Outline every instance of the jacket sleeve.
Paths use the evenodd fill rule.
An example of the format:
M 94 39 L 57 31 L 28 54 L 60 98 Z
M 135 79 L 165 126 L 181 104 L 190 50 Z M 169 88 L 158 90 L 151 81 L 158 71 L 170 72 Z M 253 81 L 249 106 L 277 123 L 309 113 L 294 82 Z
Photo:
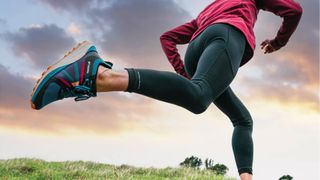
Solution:
M 298 3 L 293 0 L 263 0 L 263 4 L 262 9 L 273 13 L 283 18 L 283 21 L 281 26 L 277 33 L 276 37 L 272 40 L 271 39 L 271 44 L 275 49 L 279 49 L 287 44 L 288 40 L 295 30 L 301 18 L 303 12 L 302 8 Z
M 186 74 L 183 62 L 181 59 L 179 52 L 178 54 L 177 44 L 187 44 L 191 40 L 192 36 L 194 33 L 198 28 L 198 27 L 194 18 L 193 20 L 189 22 L 175 28 L 167 32 L 166 32 L 160 36 L 160 40 L 162 47 L 163 50 L 167 57 L 167 58 L 177 73 L 189 79 L 188 75 Z

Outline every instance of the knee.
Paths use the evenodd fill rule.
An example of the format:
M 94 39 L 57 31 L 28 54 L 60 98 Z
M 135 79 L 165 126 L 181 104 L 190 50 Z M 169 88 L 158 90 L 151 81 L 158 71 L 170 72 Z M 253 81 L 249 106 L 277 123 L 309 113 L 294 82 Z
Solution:
M 253 120 L 250 114 L 248 113 L 244 115 L 242 115 L 242 116 L 235 119 L 232 119 L 232 122 L 234 127 L 239 126 L 249 127 L 253 127 Z
M 192 113 L 196 114 L 200 114 L 204 113 L 210 104 L 208 101 L 208 97 L 206 96 L 201 95 L 199 94 L 193 101 L 192 106 L 190 110 Z
M 193 80 L 193 85 L 195 86 L 190 86 L 190 87 L 186 89 L 188 95 L 187 97 L 189 104 L 189 111 L 190 111 L 195 114 L 200 114 L 204 112 L 205 112 L 208 107 L 212 102 L 210 89 L 200 84 L 202 83 L 198 82 L 194 82 Z
M 201 102 L 196 103 L 198 104 L 194 104 L 190 111 L 195 114 L 201 114 L 206 111 L 207 107 L 207 105 Z
M 242 120 L 240 122 L 239 121 L 237 125 L 248 127 L 252 128 L 253 126 L 253 121 L 251 117 L 246 117 L 242 118 Z

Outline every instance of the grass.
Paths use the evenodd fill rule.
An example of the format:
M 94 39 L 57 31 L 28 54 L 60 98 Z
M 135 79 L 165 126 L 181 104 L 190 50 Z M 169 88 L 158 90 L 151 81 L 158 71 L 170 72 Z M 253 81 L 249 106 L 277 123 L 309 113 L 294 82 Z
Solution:
M 236 180 L 233 178 L 228 178 L 223 176 L 219 176 L 208 170 L 200 170 L 189 168 L 185 168 L 181 167 L 177 168 L 173 168 L 169 167 L 160 169 L 154 168 L 141 168 L 125 165 L 118 166 L 106 164 L 80 161 L 48 162 L 38 159 L 34 159 L 18 158 L 20 159 L 0 160 L 0 179 L 18 179 L 35 179 L 40 180 L 55 179 L 74 179 L 78 180 L 89 179 L 105 179 L 128 180 Z

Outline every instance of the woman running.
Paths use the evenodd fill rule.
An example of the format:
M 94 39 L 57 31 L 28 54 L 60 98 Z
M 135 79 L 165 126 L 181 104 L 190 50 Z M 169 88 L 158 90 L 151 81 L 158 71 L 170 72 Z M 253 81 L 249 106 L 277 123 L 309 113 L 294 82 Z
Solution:
M 203 113 L 212 102 L 224 113 L 229 117 L 234 127 L 232 139 L 232 146 L 237 167 L 241 180 L 252 180 L 253 148 L 252 133 L 253 121 L 249 112 L 229 86 L 236 75 L 239 67 L 243 66 L 252 58 L 255 47 L 255 39 L 253 29 L 260 9 L 269 11 L 283 18 L 282 24 L 274 39 L 262 41 L 261 46 L 265 53 L 271 53 L 278 50 L 286 44 L 299 23 L 302 13 L 302 9 L 298 3 L 292 0 L 216 0 L 205 8 L 197 17 L 189 22 L 162 34 L 160 40 L 165 54 L 177 73 L 147 69 L 127 68 L 118 71 L 112 70 L 113 63 L 104 61 L 100 58 L 94 45 L 86 41 L 79 44 L 71 50 L 58 62 L 47 68 L 33 90 L 31 101 L 32 108 L 40 109 L 52 102 L 74 96 L 76 101 L 84 100 L 96 96 L 98 92 L 108 92 L 113 91 L 132 92 L 177 105 L 197 114 Z M 184 63 L 180 57 L 176 45 L 189 43 L 185 56 Z

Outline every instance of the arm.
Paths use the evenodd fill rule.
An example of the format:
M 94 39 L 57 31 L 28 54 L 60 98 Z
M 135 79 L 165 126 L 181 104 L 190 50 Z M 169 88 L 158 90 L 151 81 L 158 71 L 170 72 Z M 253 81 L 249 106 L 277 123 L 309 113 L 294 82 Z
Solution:
M 181 59 L 180 55 L 176 46 L 178 44 L 188 44 L 192 36 L 197 29 L 198 28 L 195 20 L 192 20 L 192 21 L 175 28 L 161 35 L 160 39 L 162 47 L 163 50 L 172 66 L 173 66 L 175 71 L 179 74 L 189 79 L 189 78 L 185 71 L 183 62 Z
M 277 33 L 276 37 L 274 39 L 270 40 L 266 40 L 261 44 L 262 48 L 266 48 L 266 52 L 264 53 L 269 53 L 279 49 L 287 44 L 288 40 L 295 30 L 300 20 L 303 11 L 300 5 L 296 2 L 292 0 L 263 0 L 263 5 L 262 9 L 268 11 L 269 11 L 283 18 L 283 21 L 281 26 Z

